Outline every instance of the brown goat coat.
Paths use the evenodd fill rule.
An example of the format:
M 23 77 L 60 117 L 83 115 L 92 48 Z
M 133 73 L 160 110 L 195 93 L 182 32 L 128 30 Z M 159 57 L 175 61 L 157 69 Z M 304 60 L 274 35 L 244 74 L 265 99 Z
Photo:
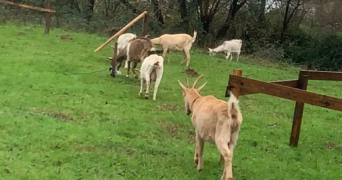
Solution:
M 153 48 L 153 44 L 150 39 L 142 37 L 138 38 L 136 38 L 131 40 L 128 45 L 127 48 L 127 60 L 128 62 L 127 75 L 126 75 L 128 78 L 130 66 L 130 62 L 134 62 L 134 65 L 132 70 L 134 74 L 135 77 L 136 75 L 135 69 L 137 64 L 137 63 L 141 62 L 142 63 L 145 58 L 149 55 L 149 51 Z
M 238 106 L 238 102 L 232 94 L 228 102 L 220 100 L 211 95 L 203 96 L 203 97 L 199 94 L 205 86 L 205 84 L 200 87 L 201 88 L 195 89 L 194 87 L 201 76 L 196 79 L 192 88 L 188 88 L 179 82 L 182 88 L 184 97 L 185 110 L 188 115 L 192 112 L 192 116 L 191 120 L 196 132 L 196 147 L 194 155 L 194 160 L 197 164 L 197 170 L 201 171 L 203 167 L 203 153 L 204 141 L 216 144 L 217 147 L 225 163 L 224 171 L 222 175 L 221 179 L 228 180 L 232 179 L 232 167 L 233 151 L 237 141 L 241 125 L 243 118 Z

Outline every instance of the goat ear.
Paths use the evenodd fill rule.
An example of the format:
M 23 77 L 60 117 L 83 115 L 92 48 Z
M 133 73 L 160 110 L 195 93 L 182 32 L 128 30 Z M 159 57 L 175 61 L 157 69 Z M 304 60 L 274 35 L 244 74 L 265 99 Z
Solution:
M 186 88 L 178 79 L 178 81 L 183 91 L 184 93 L 186 89 Z
M 196 92 L 200 93 L 203 89 L 205 86 L 207 82 L 206 82 L 196 90 L 198 91 Z

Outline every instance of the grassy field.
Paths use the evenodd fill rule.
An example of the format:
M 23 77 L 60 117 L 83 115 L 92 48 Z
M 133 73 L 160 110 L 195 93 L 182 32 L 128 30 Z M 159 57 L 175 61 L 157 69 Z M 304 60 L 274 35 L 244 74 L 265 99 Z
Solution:
M 205 180 L 214 180 L 220 178 L 223 168 L 219 163 L 219 153 L 214 145 L 206 144 L 204 152 L 204 170 L 199 174 L 193 161 L 194 145 L 193 137 L 194 133 L 189 116 L 185 116 L 181 90 L 177 83 L 178 79 L 184 82 L 183 72 L 186 68 L 180 65 L 181 53 L 171 53 L 171 63 L 165 63 L 164 75 L 157 96 L 157 101 L 146 100 L 138 96 L 140 81 L 131 77 L 120 76 L 113 78 L 109 76 L 109 62 L 107 58 L 111 53 L 109 46 L 97 53 L 92 52 L 107 39 L 91 34 L 67 32 L 53 28 L 49 35 L 44 35 L 42 27 L 7 25 L 0 25 L 0 179 L 13 180 L 28 179 L 33 180 L 44 179 L 83 180 L 87 179 L 116 180 L 126 179 Z M 260 179 L 269 180 L 342 179 L 342 113 L 308 105 L 305 107 L 299 148 L 290 148 L 288 145 L 294 107 L 294 102 L 263 95 L 252 95 L 240 97 L 240 104 L 244 118 L 238 143 L 234 152 L 233 169 L 234 180 L 251 180 Z M 254 60 L 242 55 L 240 62 L 225 60 L 223 56 L 210 57 L 199 50 L 192 50 L 191 67 L 204 76 L 197 85 L 209 81 L 201 95 L 211 94 L 223 100 L 228 77 L 234 68 L 243 69 L 243 76 L 266 81 L 298 78 L 299 68 L 274 64 L 268 67 L 259 65 Z M 309 90 L 342 98 L 341 82 L 309 82 Z M 72 40 L 61 40 L 60 36 L 69 34 Z M 196 78 L 190 77 L 190 83 Z

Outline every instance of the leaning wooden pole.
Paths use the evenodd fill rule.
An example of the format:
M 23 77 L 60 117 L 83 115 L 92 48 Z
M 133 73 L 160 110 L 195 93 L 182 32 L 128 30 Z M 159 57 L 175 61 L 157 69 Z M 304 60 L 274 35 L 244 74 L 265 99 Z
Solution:
M 119 36 L 135 23 L 145 16 L 147 13 L 147 11 L 145 11 L 142 13 L 134 19 L 119 31 L 110 38 L 104 43 L 97 48 L 94 52 L 98 52 L 100 50 L 108 44 L 113 40 Z

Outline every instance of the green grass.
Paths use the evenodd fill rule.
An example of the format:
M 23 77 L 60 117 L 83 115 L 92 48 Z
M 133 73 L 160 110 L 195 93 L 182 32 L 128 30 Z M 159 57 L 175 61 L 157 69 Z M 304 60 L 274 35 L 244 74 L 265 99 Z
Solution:
M 177 83 L 178 79 L 184 82 L 183 72 L 186 68 L 180 65 L 181 53 L 171 53 L 171 63 L 165 63 L 164 75 L 157 96 L 157 101 L 146 100 L 138 96 L 140 81 L 131 77 L 119 76 L 115 78 L 109 76 L 109 62 L 107 58 L 112 53 L 108 45 L 98 53 L 92 52 L 107 39 L 91 34 L 67 32 L 52 28 L 50 35 L 43 35 L 43 28 L 28 26 L 16 26 L 7 24 L 0 27 L 0 178 L 8 180 L 35 179 L 61 179 L 65 180 L 86 179 L 116 179 L 125 179 L 212 180 L 220 178 L 223 168 L 219 163 L 219 153 L 214 145 L 206 143 L 204 153 L 204 169 L 200 174 L 196 170 L 196 165 L 192 162 L 194 150 L 193 137 L 194 131 L 190 121 L 190 116 L 185 116 L 181 90 Z M 240 97 L 240 104 L 244 118 L 239 140 L 235 150 L 233 171 L 234 179 L 241 180 L 268 179 L 272 180 L 291 179 L 325 179 L 330 180 L 342 178 L 342 116 L 339 112 L 309 105 L 305 106 L 300 142 L 298 148 L 290 148 L 288 145 L 294 107 L 294 102 L 260 94 Z M 198 73 L 205 75 L 199 84 L 209 81 L 201 95 L 211 94 L 223 100 L 228 77 L 233 69 L 243 69 L 243 76 L 265 81 L 292 79 L 297 78 L 299 69 L 294 67 L 277 65 L 267 67 L 259 65 L 247 57 L 242 56 L 240 62 L 226 60 L 220 55 L 212 57 L 193 49 L 191 65 Z M 309 83 L 309 90 L 341 98 L 342 83 L 314 81 Z M 70 34 L 73 40 L 60 40 L 62 34 Z M 327 149 L 327 143 L 332 143 L 332 147 Z M 17 32 L 24 32 L 23 37 Z M 189 81 L 193 82 L 194 76 Z

